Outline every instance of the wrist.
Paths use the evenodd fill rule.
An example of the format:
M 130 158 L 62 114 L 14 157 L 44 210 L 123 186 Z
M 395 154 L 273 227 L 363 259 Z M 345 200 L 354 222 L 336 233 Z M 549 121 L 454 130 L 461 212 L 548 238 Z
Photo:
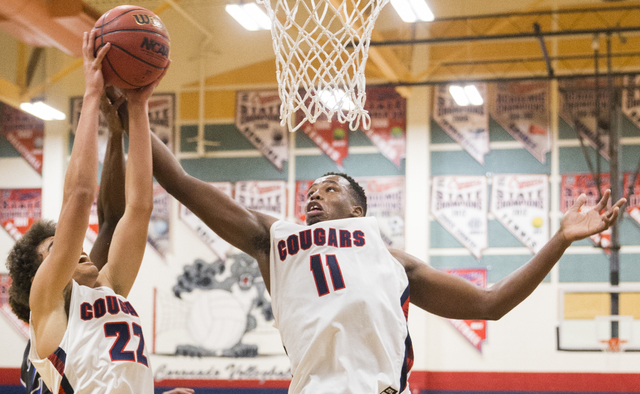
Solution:
M 102 91 L 100 89 L 93 87 L 87 87 L 84 94 L 83 99 L 83 101 L 91 100 L 95 100 L 100 101 L 102 95 Z
M 566 234 L 563 230 L 564 229 L 559 229 L 555 235 L 554 237 L 556 241 L 560 243 L 563 248 L 566 249 L 571 245 L 573 241 L 569 239 L 568 238 Z

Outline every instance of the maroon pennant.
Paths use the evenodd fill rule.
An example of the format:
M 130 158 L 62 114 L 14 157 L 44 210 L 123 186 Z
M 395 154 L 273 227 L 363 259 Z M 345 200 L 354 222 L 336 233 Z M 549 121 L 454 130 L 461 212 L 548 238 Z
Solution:
M 406 99 L 401 96 L 393 87 L 378 87 L 367 89 L 367 99 L 364 107 L 368 111 L 371 118 L 371 127 L 364 132 L 383 155 L 398 167 L 400 167 L 402 158 L 405 157 L 406 147 Z

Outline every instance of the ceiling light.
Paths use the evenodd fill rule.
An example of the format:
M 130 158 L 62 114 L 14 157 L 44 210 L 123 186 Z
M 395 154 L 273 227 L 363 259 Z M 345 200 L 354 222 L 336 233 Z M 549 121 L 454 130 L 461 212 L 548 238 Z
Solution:
M 424 21 L 428 22 L 434 20 L 434 15 L 424 0 L 391 0 L 391 4 L 404 22 L 409 23 L 413 23 L 419 21 Z
M 245 4 L 227 4 L 224 9 L 246 29 L 251 31 L 262 30 L 271 30 L 271 21 L 267 15 L 254 3 L 249 3 Z
M 320 101 L 328 108 L 332 110 L 340 109 L 342 110 L 349 111 L 355 108 L 355 105 L 342 89 L 335 90 L 325 90 L 320 93 Z
M 483 99 L 475 85 L 468 85 L 464 87 L 464 91 L 471 104 L 471 105 L 478 106 L 483 104 Z
M 44 120 L 62 120 L 66 119 L 65 114 L 49 106 L 42 101 L 38 101 L 33 103 L 27 102 L 20 104 L 20 109 L 35 116 Z
M 463 87 L 456 85 L 450 85 L 449 90 L 450 93 L 458 106 L 468 106 L 469 104 L 469 100 L 466 95 Z

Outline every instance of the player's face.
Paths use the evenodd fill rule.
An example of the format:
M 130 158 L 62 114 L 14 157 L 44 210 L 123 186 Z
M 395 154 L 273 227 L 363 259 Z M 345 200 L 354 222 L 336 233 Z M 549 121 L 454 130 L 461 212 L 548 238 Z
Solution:
M 345 178 L 335 175 L 330 175 L 317 179 L 310 187 L 307 194 L 306 209 L 306 222 L 308 226 L 322 221 L 362 216 L 362 208 L 355 205 L 350 193 L 350 184 Z
M 83 251 L 80 256 L 79 260 L 72 278 L 79 284 L 91 287 L 95 284 L 99 273 L 97 268 L 91 261 L 88 255 Z M 48 257 L 51 252 L 54 240 L 53 236 L 42 241 L 38 247 L 38 252 L 42 257 L 42 262 Z

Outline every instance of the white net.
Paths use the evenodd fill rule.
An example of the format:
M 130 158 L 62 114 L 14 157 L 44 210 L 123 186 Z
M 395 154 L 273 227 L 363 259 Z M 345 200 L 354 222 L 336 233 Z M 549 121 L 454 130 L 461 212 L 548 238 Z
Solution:
M 370 117 L 364 107 L 366 98 L 364 73 L 372 30 L 380 11 L 389 0 L 257 0 L 265 6 L 272 23 L 272 37 L 277 66 L 277 78 L 281 101 L 281 117 L 283 125 L 288 124 L 290 131 L 296 131 L 306 120 L 313 124 L 323 113 L 329 120 L 335 115 L 340 123 L 349 123 L 350 130 L 356 130 L 361 124 L 364 129 L 370 128 Z M 300 109 L 303 116 L 295 117 Z

